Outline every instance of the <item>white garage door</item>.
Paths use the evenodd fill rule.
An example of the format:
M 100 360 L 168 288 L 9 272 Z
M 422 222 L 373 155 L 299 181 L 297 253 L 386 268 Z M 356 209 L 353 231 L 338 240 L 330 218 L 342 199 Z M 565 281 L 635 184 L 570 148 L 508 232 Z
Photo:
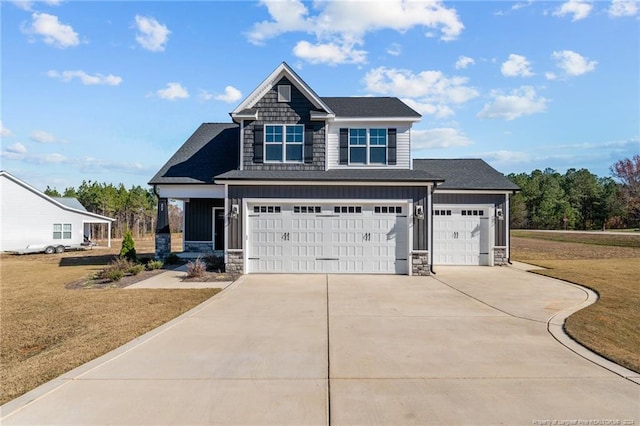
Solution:
M 434 224 L 433 233 L 434 265 L 490 265 L 492 261 L 491 250 L 493 245 L 492 240 L 493 225 L 490 219 L 492 207 L 459 207 L 455 208 L 435 205 L 434 210 Z
M 248 272 L 313 273 L 381 273 L 408 274 L 407 204 L 353 204 L 347 205 L 307 203 L 303 204 L 248 204 Z

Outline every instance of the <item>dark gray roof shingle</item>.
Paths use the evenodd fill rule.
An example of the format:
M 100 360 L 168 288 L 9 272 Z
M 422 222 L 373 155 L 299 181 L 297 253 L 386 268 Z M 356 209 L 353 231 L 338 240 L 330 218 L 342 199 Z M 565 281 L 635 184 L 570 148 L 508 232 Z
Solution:
M 322 101 L 335 113 L 336 117 L 352 117 L 375 118 L 398 117 L 421 118 L 420 114 L 395 97 L 321 97 Z
M 257 171 L 233 170 L 215 177 L 216 181 L 221 180 L 261 180 L 284 181 L 315 181 L 338 182 L 366 182 L 370 181 L 383 182 L 424 182 L 441 181 L 443 180 L 428 172 L 421 170 L 377 169 L 335 169 L 326 171 Z
M 87 211 L 85 207 L 75 198 L 71 197 L 50 197 L 54 200 L 67 207 L 77 210 L 83 211 Z
M 213 183 L 213 176 L 238 168 L 239 164 L 239 125 L 230 123 L 203 123 L 193 134 L 178 150 L 150 181 L 149 184 L 174 184 Z
M 445 182 L 437 186 L 440 189 L 475 190 L 501 190 L 516 191 L 521 189 L 506 177 L 481 159 L 414 159 L 413 164 L 414 170 L 422 170 L 443 178 Z

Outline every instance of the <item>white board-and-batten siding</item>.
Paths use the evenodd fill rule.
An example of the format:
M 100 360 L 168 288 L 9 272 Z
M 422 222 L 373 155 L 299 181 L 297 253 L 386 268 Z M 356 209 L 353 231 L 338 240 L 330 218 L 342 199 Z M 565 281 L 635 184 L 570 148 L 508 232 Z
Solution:
M 28 245 L 42 244 L 70 246 L 82 244 L 84 236 L 84 222 L 98 223 L 102 221 L 92 217 L 88 217 L 80 212 L 66 209 L 54 202 L 44 194 L 35 192 L 5 176 L 0 176 L 0 251 L 17 251 L 25 249 Z M 71 224 L 71 239 L 53 239 L 54 224 Z M 109 223 L 105 219 L 103 223 Z
M 359 167 L 374 168 L 384 168 L 407 169 L 411 169 L 410 146 L 410 137 L 411 123 L 357 121 L 359 122 L 347 122 L 330 123 L 327 128 L 327 169 L 342 169 Z M 394 128 L 397 130 L 396 145 L 396 165 L 341 165 L 339 155 L 340 142 L 339 139 L 339 133 L 341 128 L 364 128 L 369 129 Z

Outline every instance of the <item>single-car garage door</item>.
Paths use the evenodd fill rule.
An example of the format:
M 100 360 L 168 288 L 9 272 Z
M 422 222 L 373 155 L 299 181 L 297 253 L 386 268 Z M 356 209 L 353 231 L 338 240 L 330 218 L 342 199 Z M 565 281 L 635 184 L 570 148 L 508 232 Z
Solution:
M 493 246 L 493 223 L 491 218 L 493 209 L 489 207 L 461 207 L 441 206 L 435 205 L 433 213 L 433 228 L 434 236 L 433 240 L 434 260 L 434 265 L 491 265 L 493 260 L 491 253 Z
M 264 203 L 248 205 L 248 271 L 266 273 L 379 273 L 402 274 L 408 273 L 407 203 L 365 204 L 327 204 L 307 202 L 303 204 L 270 204 Z

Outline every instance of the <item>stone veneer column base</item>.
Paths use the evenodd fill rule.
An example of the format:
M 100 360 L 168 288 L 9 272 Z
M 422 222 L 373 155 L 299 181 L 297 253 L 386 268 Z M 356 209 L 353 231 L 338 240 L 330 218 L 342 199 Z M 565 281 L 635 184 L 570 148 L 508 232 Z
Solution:
M 242 250 L 232 251 L 227 251 L 227 260 L 225 265 L 225 269 L 226 273 L 242 275 L 244 273 L 243 254 Z
M 411 257 L 411 261 L 412 275 L 421 276 L 425 276 L 430 275 L 429 255 L 429 251 L 413 251 Z
M 212 241 L 184 241 L 184 252 L 207 253 L 213 253 L 212 245 Z
M 507 260 L 506 247 L 495 247 L 494 250 L 494 265 L 498 266 L 502 266 L 508 264 Z
M 155 259 L 164 261 L 167 256 L 171 253 L 171 233 L 160 233 L 162 234 L 155 233 Z

